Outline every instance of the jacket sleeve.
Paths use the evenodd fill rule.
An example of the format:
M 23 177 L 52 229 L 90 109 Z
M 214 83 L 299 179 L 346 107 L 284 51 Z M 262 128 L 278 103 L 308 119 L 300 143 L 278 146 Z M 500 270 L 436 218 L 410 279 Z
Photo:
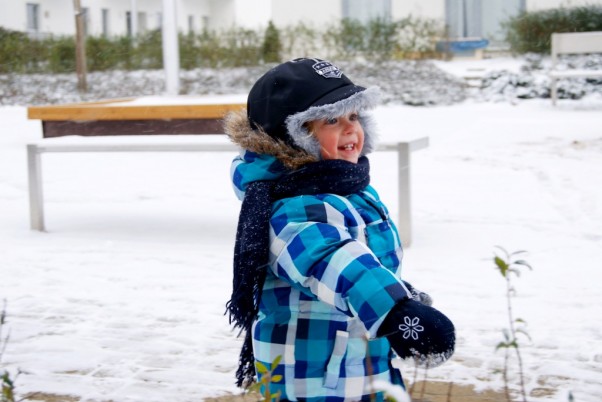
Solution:
M 270 226 L 270 266 L 276 276 L 290 284 L 312 294 L 320 300 L 334 307 L 345 314 L 358 317 L 372 336 L 375 336 L 378 326 L 397 301 L 408 297 L 409 293 L 400 279 L 392 271 L 381 265 L 378 259 L 364 243 L 358 240 L 358 223 L 361 219 L 351 204 L 341 197 L 325 196 L 323 200 L 318 196 L 299 196 L 275 203 Z

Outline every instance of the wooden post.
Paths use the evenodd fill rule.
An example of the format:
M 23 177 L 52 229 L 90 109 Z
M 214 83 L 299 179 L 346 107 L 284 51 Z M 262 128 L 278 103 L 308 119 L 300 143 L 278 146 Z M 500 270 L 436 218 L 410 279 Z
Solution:
M 86 75 L 87 69 L 86 63 L 85 44 L 84 19 L 81 8 L 80 0 L 74 0 L 74 5 L 76 29 L 76 72 L 78 80 L 78 90 L 82 92 L 87 92 L 87 87 Z

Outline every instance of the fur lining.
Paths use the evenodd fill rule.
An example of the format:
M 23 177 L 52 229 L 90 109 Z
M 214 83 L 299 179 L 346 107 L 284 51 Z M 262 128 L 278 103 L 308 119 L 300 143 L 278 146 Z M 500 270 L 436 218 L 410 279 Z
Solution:
M 315 162 L 319 159 L 301 149 L 296 149 L 282 141 L 274 139 L 262 130 L 253 130 L 249 122 L 246 109 L 231 112 L 226 115 L 224 119 L 224 130 L 232 142 L 244 149 L 260 154 L 274 155 L 283 165 L 290 169 L 295 170 L 304 165 L 311 162 Z
M 380 90 L 376 87 L 371 87 L 335 103 L 310 108 L 302 112 L 289 116 L 286 121 L 287 131 L 298 149 L 280 140 L 274 139 L 261 129 L 253 130 L 249 122 L 246 109 L 228 113 L 224 119 L 224 130 L 232 142 L 244 149 L 260 154 L 267 154 L 275 157 L 288 168 L 294 170 L 308 163 L 315 162 L 321 159 L 320 145 L 317 139 L 307 131 L 304 124 L 310 121 L 322 119 L 335 118 L 353 112 L 358 112 L 360 122 L 364 131 L 364 145 L 361 156 L 364 156 L 375 150 L 377 141 L 376 125 L 372 117 L 364 111 L 377 105 L 380 97 Z
M 377 141 L 377 135 L 374 121 L 369 114 L 365 113 L 365 110 L 373 108 L 378 104 L 380 97 L 380 90 L 376 87 L 371 87 L 347 98 L 334 103 L 321 106 L 312 107 L 302 112 L 297 113 L 288 117 L 286 121 L 287 130 L 294 143 L 320 160 L 320 147 L 319 143 L 315 137 L 309 133 L 304 124 L 310 121 L 325 119 L 334 118 L 353 112 L 358 112 L 360 122 L 364 131 L 364 147 L 361 155 L 365 155 L 375 150 Z

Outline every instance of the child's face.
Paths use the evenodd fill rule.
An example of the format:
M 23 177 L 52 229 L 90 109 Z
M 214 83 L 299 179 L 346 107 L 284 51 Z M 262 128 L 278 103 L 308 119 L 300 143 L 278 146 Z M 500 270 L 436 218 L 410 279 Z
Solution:
M 357 163 L 364 145 L 364 132 L 359 120 L 359 116 L 357 112 L 353 112 L 333 119 L 316 120 L 310 123 L 311 130 L 320 144 L 322 158 L 326 160 L 331 159 L 342 159 L 353 163 Z

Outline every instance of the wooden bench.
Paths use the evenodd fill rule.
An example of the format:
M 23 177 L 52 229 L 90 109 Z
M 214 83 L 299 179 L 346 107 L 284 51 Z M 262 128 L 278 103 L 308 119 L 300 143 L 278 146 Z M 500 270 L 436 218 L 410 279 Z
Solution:
M 37 107 L 29 109 L 29 119 L 41 119 L 45 138 L 27 145 L 28 175 L 30 211 L 30 226 L 32 230 L 45 231 L 42 168 L 42 155 L 46 153 L 102 152 L 230 152 L 235 154 L 239 150 L 222 135 L 173 135 L 177 134 L 199 134 L 199 130 L 206 134 L 208 130 L 214 134 L 222 134 L 221 124 L 201 129 L 206 122 L 183 122 L 182 120 L 194 120 L 211 115 L 210 119 L 215 119 L 215 115 L 199 111 L 199 104 L 191 105 L 191 100 L 187 99 L 184 113 L 180 108 L 154 104 L 148 101 L 129 102 L 102 102 L 74 105 Z M 409 246 L 412 240 L 411 223 L 410 153 L 428 147 L 428 136 L 411 140 L 379 144 L 377 151 L 397 151 L 398 181 L 397 185 L 399 234 L 405 246 Z M 220 116 L 223 116 L 223 109 L 231 110 L 237 107 L 234 103 L 224 108 L 223 104 L 213 110 L 222 110 Z M 161 119 L 162 130 L 158 130 L 148 120 L 155 121 Z M 106 137 L 112 134 L 112 127 L 119 134 Z M 128 109 L 135 105 L 137 110 Z M 175 115 L 179 118 L 168 118 Z M 100 120 L 89 120 L 96 117 Z M 124 115 L 129 118 L 121 119 Z
M 246 95 L 213 95 L 211 96 L 149 96 L 136 98 L 118 99 L 69 104 L 44 106 L 33 106 L 28 108 L 28 118 L 41 120 L 44 139 L 70 135 L 93 136 L 142 135 L 214 134 L 222 132 L 222 118 L 227 112 L 246 107 Z
M 557 98 L 557 80 L 563 78 L 592 77 L 602 77 L 602 70 L 583 70 L 585 69 L 561 70 L 558 69 L 558 56 L 562 54 L 602 53 L 602 32 L 596 31 L 594 32 L 553 33 L 551 39 L 551 49 L 552 63 L 551 68 L 548 74 L 551 80 L 551 94 L 552 104 L 556 106 Z

